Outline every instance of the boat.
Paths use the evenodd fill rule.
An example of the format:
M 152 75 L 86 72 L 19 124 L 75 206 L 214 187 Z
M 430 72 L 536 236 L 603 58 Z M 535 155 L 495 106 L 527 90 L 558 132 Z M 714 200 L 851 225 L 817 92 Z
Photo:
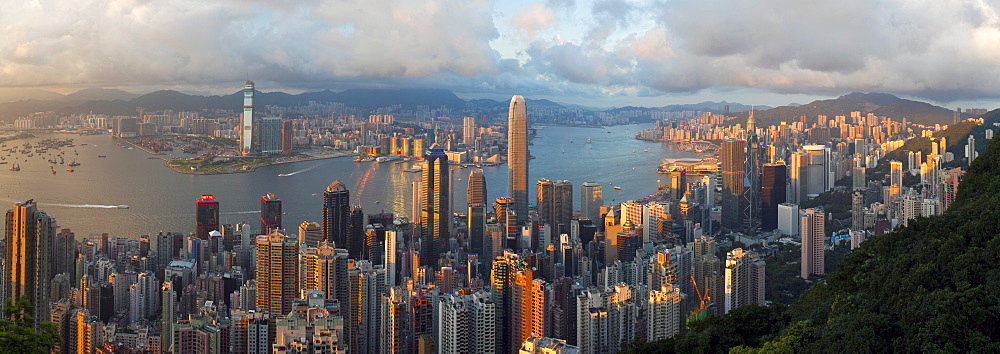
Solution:
M 105 155 L 98 155 L 99 158 L 107 158 L 107 156 Z
M 8 164 L 8 162 L 4 161 L 2 162 L 0 162 L 0 164 Z
M 67 165 L 73 167 L 78 166 L 81 164 L 79 163 L 74 160 L 75 161 L 73 161 L 69 164 Z
M 612 188 L 616 190 L 621 190 L 621 188 L 622 187 L 616 186 Z
M 129 205 L 118 205 L 117 208 L 122 209 L 129 209 Z
M 14 164 L 13 167 L 10 168 L 11 171 L 20 171 L 21 169 L 19 165 L 20 164 Z
M 589 136 L 586 141 L 586 143 L 589 143 L 587 144 L 591 143 L 591 139 Z
M 649 152 L 649 150 L 648 149 L 644 149 L 644 152 Z
M 51 172 L 53 175 L 57 173 L 56 172 L 55 170 L 51 170 Z
M 69 168 L 65 170 L 69 172 L 74 172 L 74 170 L 75 169 Z

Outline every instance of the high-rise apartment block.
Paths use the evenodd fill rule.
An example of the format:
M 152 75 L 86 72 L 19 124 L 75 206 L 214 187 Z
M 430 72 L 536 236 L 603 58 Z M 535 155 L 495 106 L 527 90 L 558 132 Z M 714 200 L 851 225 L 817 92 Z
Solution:
M 741 248 L 737 248 L 727 253 L 725 268 L 725 276 L 724 313 L 728 313 L 734 309 L 748 305 L 758 305 L 762 306 L 766 304 L 764 296 L 765 290 L 765 263 L 755 252 L 746 251 Z
M 288 237 L 276 230 L 266 235 L 261 235 L 256 238 L 256 274 L 257 278 L 256 307 L 275 314 L 282 314 L 287 313 L 293 308 L 290 300 L 298 297 L 300 288 L 299 279 L 298 244 L 295 239 Z
M 3 282 L 5 286 L 3 290 L 4 299 L 17 302 L 24 297 L 33 305 L 33 315 L 36 329 L 49 317 L 49 303 L 52 260 L 52 241 L 57 227 L 54 219 L 39 209 L 33 199 L 17 203 L 6 213 L 6 235 Z
M 801 265 L 800 277 L 807 280 L 810 275 L 821 275 L 825 274 L 824 256 L 825 224 L 825 214 L 821 209 L 810 208 L 802 212 L 800 229 L 802 242 L 801 251 Z

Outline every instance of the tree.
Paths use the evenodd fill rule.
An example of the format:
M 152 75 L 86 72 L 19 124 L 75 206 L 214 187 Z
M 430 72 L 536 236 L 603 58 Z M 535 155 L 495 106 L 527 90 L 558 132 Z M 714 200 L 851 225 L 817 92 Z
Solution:
M 40 331 L 36 331 L 34 327 L 35 319 L 31 316 L 32 306 L 25 296 L 15 303 L 12 299 L 8 300 L 8 304 L 2 311 L 4 318 L 0 320 L 0 352 L 25 353 L 48 353 L 61 340 L 59 336 L 57 326 L 51 322 L 42 323 Z

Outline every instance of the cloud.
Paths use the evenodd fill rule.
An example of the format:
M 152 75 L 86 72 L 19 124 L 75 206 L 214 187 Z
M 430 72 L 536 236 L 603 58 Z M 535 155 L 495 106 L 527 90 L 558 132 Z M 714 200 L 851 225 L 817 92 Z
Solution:
M 709 90 L 736 92 L 743 88 L 779 94 L 840 94 L 850 91 L 884 91 L 944 101 L 995 96 L 1000 90 L 1000 18 L 995 1 L 881 0 L 804 1 L 796 0 L 538 0 L 526 3 L 485 0 L 385 0 L 299 0 L 292 5 L 279 0 L 154 1 L 150 0 L 0 1 L 0 87 L 91 86 L 229 89 L 249 75 L 263 88 L 312 89 L 362 87 L 437 87 L 475 94 L 513 93 L 612 99 L 664 95 L 688 95 Z
M 555 26 L 558 21 L 555 15 L 545 4 L 535 2 L 527 4 L 519 9 L 510 20 L 510 26 L 522 36 L 528 40 L 534 39 L 539 32 L 549 29 Z
M 204 1 L 83 0 L 73 1 L 4 2 L 0 8 L 0 86 L 20 86 L 115 83 L 205 84 L 223 81 L 239 81 L 248 74 L 258 79 L 288 85 L 302 81 L 329 80 L 346 77 L 427 77 L 443 75 L 467 76 L 495 72 L 498 56 L 488 42 L 498 36 L 491 14 L 492 2 L 484 0 L 454 1 L 443 0 L 413 1 L 363 0 L 349 1 L 297 1 L 293 7 L 282 1 Z

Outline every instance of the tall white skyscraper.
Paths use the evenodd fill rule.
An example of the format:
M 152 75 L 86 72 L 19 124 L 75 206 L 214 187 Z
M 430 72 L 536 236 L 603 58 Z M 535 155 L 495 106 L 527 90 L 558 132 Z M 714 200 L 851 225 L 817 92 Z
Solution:
M 244 104 L 243 115 L 241 121 L 240 151 L 244 156 L 252 153 L 253 135 L 253 117 L 254 109 L 253 105 L 254 93 L 254 83 L 248 80 L 245 84 L 244 89 Z
M 438 315 L 438 340 L 440 353 L 492 353 L 497 352 L 497 307 L 489 292 L 479 291 L 468 295 L 449 294 L 443 295 L 437 307 Z
M 508 119 L 508 186 L 507 196 L 513 199 L 513 207 L 518 223 L 522 223 L 527 220 L 528 210 L 528 138 L 527 134 L 528 126 L 527 116 L 524 98 L 520 94 L 512 97 L 509 108 Z
M 470 147 L 475 144 L 476 136 L 476 127 L 475 118 L 470 116 L 466 116 L 463 120 L 463 141 L 465 145 Z

